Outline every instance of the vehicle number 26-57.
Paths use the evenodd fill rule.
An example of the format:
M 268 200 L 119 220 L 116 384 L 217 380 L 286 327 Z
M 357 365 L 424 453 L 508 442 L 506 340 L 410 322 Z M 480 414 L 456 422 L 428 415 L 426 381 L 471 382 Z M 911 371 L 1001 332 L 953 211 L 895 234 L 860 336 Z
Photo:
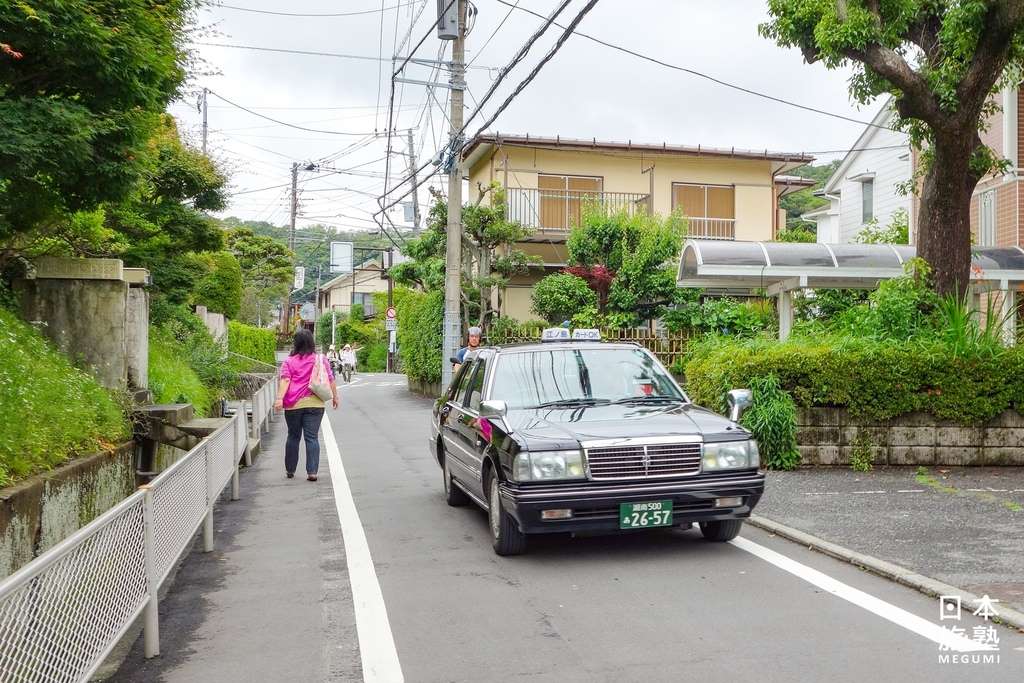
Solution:
M 672 524 L 672 501 L 667 499 L 662 501 L 655 501 L 632 503 L 621 503 L 619 517 L 620 529 L 668 526 Z

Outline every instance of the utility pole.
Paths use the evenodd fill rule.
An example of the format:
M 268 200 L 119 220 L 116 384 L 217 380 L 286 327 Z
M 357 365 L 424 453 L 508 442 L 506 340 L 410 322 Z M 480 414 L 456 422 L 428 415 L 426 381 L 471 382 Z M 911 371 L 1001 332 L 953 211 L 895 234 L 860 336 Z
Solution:
M 413 225 L 413 235 L 418 237 L 420 224 L 420 211 L 418 199 L 417 165 L 415 149 L 412 129 L 408 129 L 407 134 L 408 146 L 409 150 L 408 157 L 411 180 L 413 189 L 412 196 L 414 218 Z
M 461 297 L 462 236 L 462 197 L 461 142 L 464 110 L 465 38 L 466 0 L 458 0 L 458 21 L 457 36 L 453 42 L 450 84 L 451 89 L 450 108 L 450 154 L 448 174 L 448 215 L 447 228 L 444 327 L 442 370 L 442 386 L 447 388 L 452 378 L 452 365 L 449 360 L 456 352 L 461 341 L 461 323 L 460 319 Z
M 297 212 L 298 208 L 297 191 L 298 163 L 293 163 L 291 170 L 291 195 L 290 218 L 290 227 L 288 245 L 293 254 L 295 249 L 295 236 Z M 290 287 L 289 292 L 284 295 L 281 320 L 281 331 L 286 334 L 289 332 L 290 318 Z
M 204 156 L 207 155 L 208 120 L 208 89 L 204 87 L 203 89 L 201 102 L 202 110 L 202 152 Z
M 393 306 L 393 280 L 390 274 L 390 269 L 393 264 L 393 246 L 389 245 L 386 252 L 387 285 L 387 305 L 389 309 Z M 386 372 L 391 373 L 395 371 L 394 362 L 394 353 L 396 342 L 396 331 L 391 329 L 388 333 L 389 339 L 386 366 Z

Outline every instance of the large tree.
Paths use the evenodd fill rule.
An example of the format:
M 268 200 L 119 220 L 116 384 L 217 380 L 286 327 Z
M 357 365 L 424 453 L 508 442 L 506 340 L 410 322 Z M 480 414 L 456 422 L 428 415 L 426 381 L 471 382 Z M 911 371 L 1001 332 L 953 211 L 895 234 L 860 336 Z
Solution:
M 822 61 L 827 68 L 854 67 L 849 91 L 861 104 L 887 92 L 893 96 L 900 129 L 908 131 L 913 145 L 921 151 L 920 210 L 918 221 L 918 253 L 932 265 L 936 288 L 941 292 L 964 292 L 969 284 L 970 242 L 969 205 L 974 188 L 984 176 L 1003 167 L 1004 162 L 983 144 L 978 131 L 998 105 L 992 95 L 1004 84 L 1018 77 L 1024 49 L 1024 1 L 1010 0 L 768 0 L 771 19 L 760 27 L 761 33 L 781 45 L 799 47 L 808 62 Z
M 183 0 L 0 0 L 0 245 L 18 234 L 63 223 L 76 211 L 91 210 L 103 202 L 118 201 L 131 193 L 138 178 L 145 173 L 147 145 L 160 124 L 160 114 L 177 94 L 186 77 L 188 57 L 183 45 L 195 1 Z

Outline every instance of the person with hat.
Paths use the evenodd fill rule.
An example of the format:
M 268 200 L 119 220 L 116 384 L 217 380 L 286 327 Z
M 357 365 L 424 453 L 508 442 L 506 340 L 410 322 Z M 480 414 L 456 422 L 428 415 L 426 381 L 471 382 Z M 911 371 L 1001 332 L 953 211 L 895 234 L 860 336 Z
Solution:
M 480 345 L 482 331 L 480 327 L 476 326 L 471 326 L 468 331 L 468 341 L 467 346 L 463 347 L 457 352 L 455 357 L 458 361 L 456 368 L 464 362 L 466 354 L 477 349 Z
M 346 382 L 350 382 L 353 373 L 356 366 L 356 358 L 355 351 L 350 344 L 345 344 L 341 351 L 340 356 L 341 370 L 343 378 Z

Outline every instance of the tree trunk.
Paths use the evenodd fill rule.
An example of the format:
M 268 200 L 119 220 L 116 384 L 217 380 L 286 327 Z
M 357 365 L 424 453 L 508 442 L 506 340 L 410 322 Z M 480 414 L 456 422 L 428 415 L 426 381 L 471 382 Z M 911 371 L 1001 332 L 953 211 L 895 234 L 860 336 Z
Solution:
M 485 280 L 490 277 L 491 251 L 486 245 L 482 245 L 479 262 L 479 276 L 481 284 L 480 289 L 480 325 L 486 334 L 489 321 L 491 298 L 491 290 L 490 286 L 484 284 Z
M 923 181 L 917 231 L 917 254 L 930 264 L 935 288 L 941 294 L 955 294 L 962 298 L 968 289 L 970 276 L 971 244 L 970 205 L 972 194 L 979 180 L 969 167 L 971 153 L 981 142 L 974 126 L 963 130 L 936 137 L 933 162 Z

